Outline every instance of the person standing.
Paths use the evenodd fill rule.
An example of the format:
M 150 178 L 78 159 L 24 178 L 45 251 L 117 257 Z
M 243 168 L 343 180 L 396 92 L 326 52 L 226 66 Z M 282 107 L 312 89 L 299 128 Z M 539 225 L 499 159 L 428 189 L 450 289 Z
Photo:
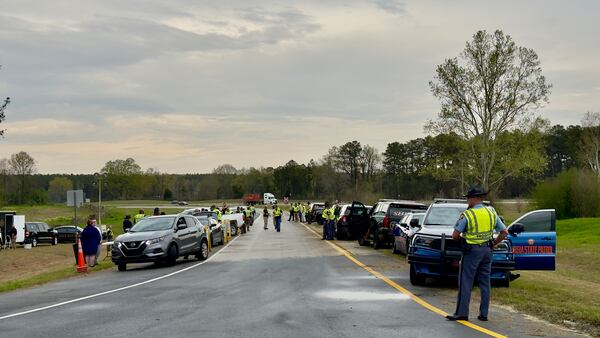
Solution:
M 129 231 L 133 226 L 133 224 L 131 220 L 131 216 L 130 215 L 126 215 L 124 220 L 123 221 L 123 229 L 124 233 L 130 232 Z
M 331 210 L 329 201 L 326 201 L 322 213 L 323 228 L 322 229 L 322 240 L 329 240 L 329 222 Z
M 140 209 L 138 213 L 134 217 L 134 224 L 135 224 L 141 220 L 141 219 L 145 218 L 145 213 L 143 209 Z
M 282 211 L 280 207 L 276 204 L 273 207 L 273 211 L 274 225 L 277 232 L 280 232 L 281 227 L 282 215 Z
M 9 246 L 9 248 L 16 249 L 16 245 L 17 229 L 13 226 L 15 225 L 11 225 L 9 230 L 7 232 L 7 236 L 8 236 L 10 241 Z
M 250 226 L 252 223 L 252 213 L 249 207 L 244 210 L 244 224 L 246 232 L 250 231 Z
M 157 207 L 155 207 L 153 211 L 153 216 L 159 216 L 160 214 L 160 209 Z
M 99 245 L 101 241 L 101 235 L 96 228 L 92 220 L 88 220 L 87 225 L 81 233 L 81 241 L 83 253 L 85 257 L 85 260 L 89 267 L 94 267 L 96 264 L 96 256 Z
M 268 209 L 269 208 L 265 205 L 263 210 L 263 214 L 264 228 L 266 231 L 268 228 L 268 220 L 270 216 Z
M 474 280 L 478 280 L 481 293 L 481 297 L 478 320 L 487 321 L 490 301 L 492 252 L 494 246 L 503 241 L 508 233 L 502 219 L 498 216 L 493 208 L 483 204 L 483 199 L 488 193 L 478 187 L 472 187 L 465 196 L 468 204 L 468 209 L 462 213 L 455 226 L 452 236 L 454 240 L 463 241 L 463 252 L 459 267 L 459 283 L 456 309 L 454 314 L 446 316 L 449 321 L 468 320 L 469 306 Z M 499 234 L 496 239 L 492 238 L 495 229 Z
M 294 204 L 292 204 L 294 203 L 290 204 L 289 209 L 289 214 L 288 221 L 292 221 L 294 217 Z
M 94 226 L 100 235 L 100 242 L 98 243 L 96 255 L 95 260 L 95 262 L 99 261 L 99 258 L 101 254 L 102 244 L 101 246 L 102 240 L 102 231 L 95 218 L 95 215 L 93 220 L 92 218 L 92 222 Z

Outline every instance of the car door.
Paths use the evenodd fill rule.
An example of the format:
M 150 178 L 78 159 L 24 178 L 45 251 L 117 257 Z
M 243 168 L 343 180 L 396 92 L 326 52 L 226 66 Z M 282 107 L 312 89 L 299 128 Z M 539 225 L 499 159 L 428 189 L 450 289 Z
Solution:
M 177 220 L 176 224 L 177 230 L 176 234 L 179 241 L 180 253 L 184 253 L 190 250 L 191 241 L 190 237 L 189 228 L 186 221 L 184 216 L 180 216 Z
M 188 249 L 192 252 L 197 252 L 199 248 L 200 239 L 200 235 L 199 224 L 195 222 L 197 221 L 191 216 L 186 216 L 185 218 L 187 223 L 188 229 L 189 246 Z
M 41 241 L 48 242 L 52 242 L 53 236 L 53 234 L 49 229 L 48 225 L 45 223 L 37 223 L 38 233 L 38 239 Z
M 350 210 L 347 217 L 347 220 L 349 232 L 352 237 L 358 237 L 361 227 L 368 223 L 368 215 L 367 210 L 363 203 L 357 201 L 353 201 L 352 205 L 350 206 Z
M 509 234 L 508 238 L 511 242 L 515 263 L 515 270 L 555 270 L 556 248 L 556 221 L 555 210 L 551 209 L 545 210 L 537 210 L 524 215 L 511 224 L 508 228 Z

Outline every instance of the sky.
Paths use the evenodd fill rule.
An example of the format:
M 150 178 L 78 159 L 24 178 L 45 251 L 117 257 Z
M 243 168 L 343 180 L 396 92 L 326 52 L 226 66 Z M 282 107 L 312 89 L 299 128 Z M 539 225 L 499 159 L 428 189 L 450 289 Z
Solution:
M 330 147 L 354 140 L 374 146 L 382 153 L 389 142 L 401 142 L 426 135 L 423 126 L 439 112 L 440 104 L 431 94 L 428 83 L 433 78 L 436 65 L 458 55 L 477 30 L 502 30 L 513 37 L 517 45 L 534 49 L 540 57 L 544 75 L 553 86 L 550 101 L 538 113 L 555 124 L 578 124 L 586 111 L 600 111 L 600 27 L 597 23 L 600 1 L 412 1 L 380 0 L 348 1 L 152 0 L 54 1 L 0 0 L 0 97 L 10 96 L 12 101 L 6 111 L 5 136 L 0 142 L 0 159 L 24 150 L 36 159 L 38 173 L 91 173 L 99 171 L 107 161 L 132 157 L 143 167 L 171 173 L 205 173 L 226 162 L 238 168 L 284 165 L 290 158 L 302 163 L 321 158 Z

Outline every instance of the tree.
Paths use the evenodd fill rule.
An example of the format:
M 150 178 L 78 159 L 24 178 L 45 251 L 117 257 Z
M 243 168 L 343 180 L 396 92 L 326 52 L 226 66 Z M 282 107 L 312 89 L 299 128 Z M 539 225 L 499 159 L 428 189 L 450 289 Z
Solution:
M 101 173 L 106 177 L 107 187 L 109 188 L 106 194 L 109 197 L 123 199 L 129 198 L 136 189 L 140 190 L 137 178 L 141 177 L 142 173 L 141 167 L 137 164 L 133 158 L 128 158 L 124 160 L 119 159 L 112 161 L 108 161 L 101 170 Z
M 582 119 L 582 125 L 583 129 L 582 134 L 582 155 L 586 164 L 596 175 L 600 179 L 600 112 L 591 113 L 593 112 L 587 112 Z
M 1 100 L 0 109 L 0 123 L 2 123 L 5 119 L 5 108 L 7 107 L 10 102 L 10 97 L 6 97 L 2 102 Z M 0 136 L 3 136 L 5 131 L 4 129 L 0 129 Z M 1 70 L 1 66 L 0 64 L 0 68 Z
M 362 177 L 365 180 L 370 180 L 374 175 L 381 161 L 381 157 L 377 149 L 372 146 L 368 145 L 364 145 L 362 148 L 361 155 L 359 159 L 359 165 Z
M 66 195 L 67 191 L 73 189 L 73 182 L 69 179 L 65 177 L 55 177 L 49 182 L 48 195 L 50 202 L 61 203 L 66 201 Z
M 360 142 L 356 141 L 351 141 L 339 147 L 333 146 L 323 160 L 335 169 L 348 175 L 354 188 L 356 189 L 359 177 L 360 169 L 360 163 L 362 152 L 362 148 Z
M 537 54 L 531 49 L 517 46 L 509 35 L 505 35 L 500 29 L 489 35 L 486 31 L 479 31 L 475 33 L 471 42 L 467 42 L 464 50 L 458 57 L 447 60 L 436 68 L 434 80 L 429 83 L 433 95 L 441 101 L 441 109 L 437 120 L 429 122 L 425 129 L 435 133 L 455 132 L 470 143 L 470 151 L 474 162 L 478 180 L 485 189 L 502 182 L 502 178 L 492 176 L 494 168 L 499 163 L 497 138 L 507 131 L 518 129 L 526 131 L 539 127 L 539 123 L 532 112 L 547 102 L 551 87 L 543 75 Z M 515 157 L 509 157 L 512 163 L 519 162 Z
M 238 170 L 233 166 L 229 164 L 222 164 L 224 165 L 220 165 L 216 168 L 213 171 L 214 174 L 225 175 L 236 175 L 238 172 Z
M 27 194 L 27 183 L 28 179 L 32 174 L 36 172 L 35 160 L 27 153 L 23 151 L 11 155 L 9 162 L 9 166 L 12 173 L 18 177 L 19 183 L 19 198 L 18 202 L 21 204 L 25 203 L 25 197 Z

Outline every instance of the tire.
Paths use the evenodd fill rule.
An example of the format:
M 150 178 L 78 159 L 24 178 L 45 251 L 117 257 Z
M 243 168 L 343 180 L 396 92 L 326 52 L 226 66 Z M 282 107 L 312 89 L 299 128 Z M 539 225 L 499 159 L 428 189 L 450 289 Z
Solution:
M 37 247 L 38 243 L 38 242 L 37 238 L 33 237 L 32 240 L 32 247 Z
M 424 286 L 426 281 L 426 278 L 423 276 L 418 275 L 414 266 L 415 265 L 411 263 L 410 266 L 410 282 L 412 285 L 419 286 Z
M 200 251 L 196 254 L 196 258 L 199 260 L 203 261 L 207 259 L 209 255 L 208 248 L 208 244 L 206 240 L 202 240 L 200 246 Z
M 363 236 L 359 236 L 358 240 L 358 244 L 361 246 L 366 246 L 368 244 L 364 238 Z
M 237 225 L 232 225 L 231 228 L 231 235 L 233 236 L 237 236 Z
M 505 275 L 505 279 L 504 279 L 500 281 L 494 281 L 493 284 L 495 286 L 504 288 L 508 288 L 510 285 L 510 272 L 506 272 Z
M 53 237 L 52 242 L 52 244 L 53 246 L 58 244 L 58 239 L 57 237 Z
M 127 264 L 125 263 L 119 263 L 118 266 L 118 271 L 126 271 L 126 268 Z
M 176 245 L 175 244 L 171 244 L 168 249 L 168 254 L 166 260 L 167 266 L 174 266 L 178 257 L 178 249 Z

